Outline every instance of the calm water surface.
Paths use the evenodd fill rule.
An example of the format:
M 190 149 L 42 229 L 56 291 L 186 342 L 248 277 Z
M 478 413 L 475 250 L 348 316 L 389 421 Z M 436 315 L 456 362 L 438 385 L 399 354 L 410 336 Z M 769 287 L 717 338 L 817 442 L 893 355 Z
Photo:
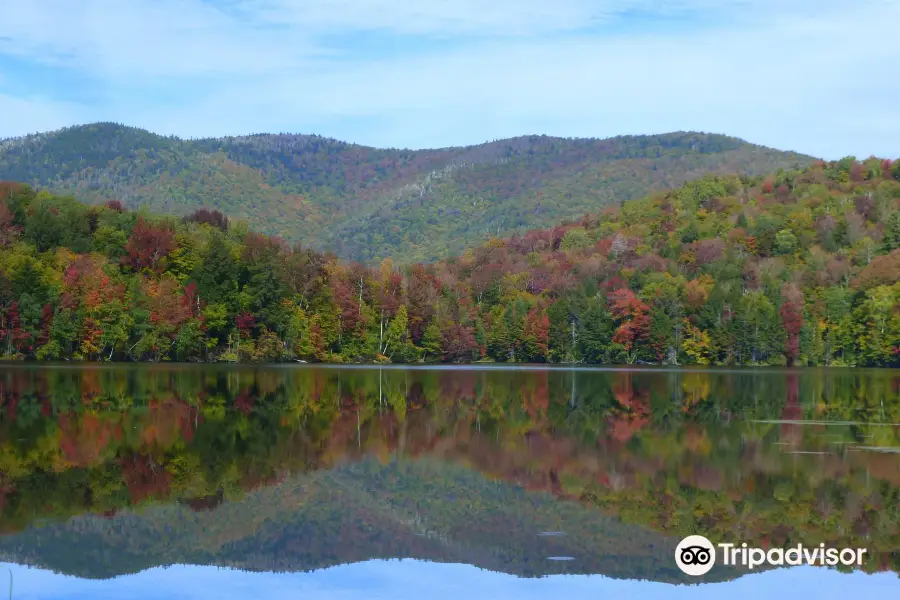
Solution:
M 788 370 L 405 368 L 169 366 L 53 366 L 1 365 L 0 380 L 0 595 L 19 599 L 76 598 L 438 598 L 651 598 L 756 598 L 792 592 L 791 598 L 900 597 L 900 371 Z M 720 564 L 699 579 L 684 576 L 674 562 L 675 545 L 690 533 L 713 540 L 769 548 L 818 546 L 867 548 L 862 567 L 737 568 Z

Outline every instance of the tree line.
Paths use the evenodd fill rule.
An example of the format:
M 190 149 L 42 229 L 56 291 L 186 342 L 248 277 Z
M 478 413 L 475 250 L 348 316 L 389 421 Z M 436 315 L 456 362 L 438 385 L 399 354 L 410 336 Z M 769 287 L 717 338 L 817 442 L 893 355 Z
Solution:
M 257 233 L 213 210 L 201 209 L 182 219 L 126 210 L 117 200 L 96 207 L 13 183 L 0 184 L 0 352 L 4 357 L 46 360 L 416 362 L 672 363 L 677 364 L 900 366 L 900 161 L 849 158 L 761 178 L 711 176 L 556 227 L 489 242 L 441 262 L 398 267 L 388 258 L 377 267 L 338 261 L 334 256 Z

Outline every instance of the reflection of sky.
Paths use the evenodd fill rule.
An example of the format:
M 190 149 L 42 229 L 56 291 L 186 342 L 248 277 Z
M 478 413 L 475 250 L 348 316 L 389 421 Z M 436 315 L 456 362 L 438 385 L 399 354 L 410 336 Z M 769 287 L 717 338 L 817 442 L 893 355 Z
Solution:
M 409 599 L 459 600 L 461 593 L 468 600 L 486 599 L 545 600 L 560 598 L 604 598 L 653 600 L 665 598 L 751 600 L 768 597 L 797 599 L 896 598 L 900 592 L 900 578 L 894 573 L 866 574 L 861 572 L 846 574 L 824 568 L 802 567 L 764 572 L 724 583 L 693 586 L 681 586 L 643 581 L 616 580 L 600 576 L 558 575 L 537 579 L 525 579 L 484 570 L 469 565 L 433 563 L 411 560 L 363 562 L 306 573 L 251 573 L 214 567 L 184 566 L 157 568 L 111 580 L 83 580 L 42 570 L 0 563 L 5 574 L 0 576 L 0 590 L 7 590 L 7 566 L 14 572 L 14 600 L 78 599 L 149 600 L 153 599 L 220 600 L 251 598 L 271 600 L 302 599 L 352 600 Z

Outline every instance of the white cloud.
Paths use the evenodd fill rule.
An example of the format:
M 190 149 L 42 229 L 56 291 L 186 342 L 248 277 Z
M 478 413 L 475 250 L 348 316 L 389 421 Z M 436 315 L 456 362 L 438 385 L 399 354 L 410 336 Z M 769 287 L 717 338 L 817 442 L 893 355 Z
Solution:
M 894 29 L 900 18 L 900 4 L 889 0 L 863 0 L 849 4 L 835 0 L 679 0 L 661 4 L 650 0 L 430 0 L 426 3 L 395 0 L 232 0 L 217 8 L 200 0 L 85 0 L 76 4 L 53 0 L 1 1 L 0 40 L 0 55 L 14 51 L 22 58 L 66 65 L 99 79 L 111 92 L 102 110 L 96 106 L 76 110 L 58 98 L 36 101 L 23 113 L 30 124 L 15 128 L 0 116 L 0 137 L 25 129 L 44 129 L 67 116 L 128 122 L 164 133 L 198 136 L 270 131 L 315 132 L 372 144 L 418 147 L 470 143 L 525 133 L 592 136 L 698 129 L 738 135 L 757 142 L 832 157 L 848 153 L 898 155 L 900 83 L 890 77 L 890 66 L 900 62 L 900 43 Z M 378 58 L 350 58 L 352 47 L 333 44 L 365 29 L 384 35 L 457 36 L 451 46 L 423 42 L 418 51 Z M 663 16 L 693 15 L 692 25 L 683 19 L 652 27 L 630 17 L 635 11 Z M 164 87 L 185 90 L 166 102 L 120 91 L 136 84 L 147 94 Z M 595 32 L 576 31 L 598 22 L 606 24 Z
M 248 75 L 276 73 L 311 65 L 311 61 L 339 53 L 341 48 L 328 47 L 327 36 L 368 30 L 445 37 L 469 34 L 480 36 L 539 35 L 577 30 L 636 11 L 659 17 L 689 14 L 742 20 L 802 14 L 812 5 L 821 14 L 836 5 L 838 0 L 798 0 L 786 9 L 781 0 L 603 0 L 432 0 L 423 3 L 404 0 L 219 0 L 216 4 L 208 0 L 59 0 L 0 0 L 0 54 L 12 54 L 46 63 L 76 67 L 95 75 L 124 78 L 192 76 L 197 75 Z M 870 4 L 886 0 L 866 0 Z
M 454 34 L 509 35 L 525 35 L 575 30 L 599 23 L 609 23 L 624 15 L 639 13 L 659 17 L 674 17 L 687 14 L 699 15 L 705 18 L 754 19 L 763 15 L 806 13 L 811 6 L 817 13 L 841 4 L 837 0 L 694 0 L 429 0 L 423 3 L 404 0 L 236 0 L 230 4 L 240 7 L 245 15 L 258 21 L 291 25 L 312 32 L 340 32 L 348 30 L 384 30 L 405 34 L 450 35 Z
M 322 52 L 311 42 L 293 32 L 264 30 L 246 26 L 233 16 L 199 0 L 80 0 L 74 3 L 67 0 L 0 0 L 0 54 L 10 54 L 47 64 L 72 67 L 96 76 L 132 82 L 147 77 L 163 78 L 198 75 L 232 76 L 281 72 L 306 65 Z
M 615 2 L 592 3 L 581 0 L 520 0 L 513 2 L 502 0 L 487 2 L 480 0 L 430 0 L 426 2 L 403 2 L 395 0 L 313 0 L 309 2 L 298 2 L 290 0 L 248 0 L 242 5 L 265 22 L 289 24 L 305 29 L 321 32 L 342 32 L 346 30 L 388 30 L 396 33 L 442 35 L 465 34 L 516 35 L 575 29 L 584 27 L 629 5 L 643 4 L 642 0 L 619 0 Z
M 546 42 L 522 41 L 485 43 L 439 54 L 348 65 L 335 71 L 269 80 L 250 97 L 243 85 L 231 86 L 201 105 L 160 118 L 166 130 L 175 131 L 190 122 L 195 136 L 229 130 L 289 129 L 292 122 L 312 126 L 330 120 L 373 118 L 381 123 L 364 142 L 419 146 L 464 143 L 542 130 L 565 135 L 607 135 L 692 129 L 733 133 L 755 140 L 822 154 L 846 153 L 826 145 L 834 129 L 853 114 L 864 113 L 871 80 L 884 79 L 884 65 L 900 57 L 891 31 L 900 13 L 896 5 L 891 13 L 870 14 L 857 10 L 837 18 L 777 23 L 764 27 L 686 34 L 626 36 Z M 870 141 L 873 151 L 891 151 L 888 142 L 895 138 L 886 121 L 882 126 L 842 131 L 839 138 L 844 145 L 862 147 L 853 137 Z M 883 93 L 899 90 L 894 82 Z M 253 115 L 242 122 L 239 115 Z

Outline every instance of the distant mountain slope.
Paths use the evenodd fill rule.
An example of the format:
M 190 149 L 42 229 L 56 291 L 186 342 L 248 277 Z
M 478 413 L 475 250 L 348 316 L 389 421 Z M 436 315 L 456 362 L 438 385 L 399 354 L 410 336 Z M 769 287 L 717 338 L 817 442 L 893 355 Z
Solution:
M 178 505 L 150 507 L 138 513 L 124 511 L 110 518 L 86 515 L 61 523 L 46 523 L 17 534 L 0 537 L 0 559 L 43 567 L 80 577 L 107 578 L 166 564 L 206 564 L 264 571 L 303 571 L 370 559 L 406 557 L 471 564 L 491 570 L 529 577 L 558 573 L 599 573 L 612 577 L 686 583 L 671 557 L 678 541 L 574 503 L 559 501 L 549 494 L 529 492 L 501 482 L 492 482 L 467 469 L 428 459 L 384 465 L 371 459 L 333 469 L 294 477 L 252 493 L 239 501 L 225 501 L 213 510 L 196 512 Z M 706 580 L 715 581 L 743 575 L 742 571 L 715 570 Z M 549 561 L 552 556 L 572 556 L 573 561 Z M 539 535 L 549 531 L 563 535 Z
M 200 207 L 218 208 L 230 216 L 246 219 L 254 229 L 335 253 L 344 258 L 371 261 L 394 255 L 403 261 L 436 259 L 496 235 L 502 236 L 597 211 L 600 207 L 672 187 L 708 173 L 739 173 L 754 175 L 810 164 L 812 157 L 762 147 L 723 135 L 683 132 L 654 136 L 624 136 L 602 140 L 525 136 L 473 146 L 430 150 L 377 149 L 311 135 L 267 134 L 216 139 L 182 140 L 112 123 L 99 123 L 0 141 L 0 180 L 21 181 L 94 202 L 118 199 L 133 207 L 144 204 L 153 211 L 186 214 Z

